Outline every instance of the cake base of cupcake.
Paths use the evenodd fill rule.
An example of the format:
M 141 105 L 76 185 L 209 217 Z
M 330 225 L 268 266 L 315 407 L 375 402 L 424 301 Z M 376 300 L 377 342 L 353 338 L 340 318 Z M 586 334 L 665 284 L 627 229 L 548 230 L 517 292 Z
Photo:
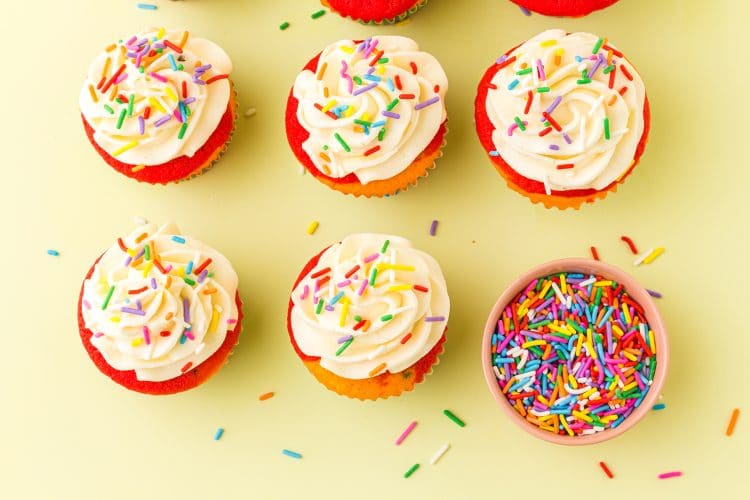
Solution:
M 340 376 L 322 367 L 318 357 L 309 356 L 301 351 L 295 340 L 291 320 L 291 315 L 294 304 L 290 298 L 287 314 L 287 331 L 294 350 L 311 374 L 322 384 L 330 390 L 339 394 L 353 399 L 366 400 L 372 400 L 383 399 L 413 390 L 415 386 L 423 381 L 432 371 L 433 367 L 439 363 L 439 357 L 443 352 L 447 329 L 429 352 L 408 368 L 399 372 L 391 373 L 387 371 L 367 379 L 348 379 Z M 295 289 L 302 279 L 315 268 L 320 258 L 327 248 L 310 260 L 301 271 L 291 289 Z
M 321 0 L 321 4 L 343 17 L 365 24 L 381 25 L 384 24 L 394 24 L 404 20 L 418 11 L 428 3 L 428 0 L 393 0 L 376 2 L 357 0 Z M 362 3 L 368 4 L 363 10 Z M 385 5 L 372 5 L 380 3 Z
M 195 177 L 211 169 L 225 152 L 232 138 L 238 114 L 237 110 L 236 93 L 231 83 L 230 99 L 225 112 L 216 128 L 206 142 L 192 157 L 182 156 L 162 164 L 141 167 L 122 162 L 113 157 L 97 144 L 94 138 L 94 130 L 82 115 L 82 119 L 85 131 L 90 142 L 107 164 L 120 173 L 138 181 L 153 184 L 164 184 L 175 183 Z
M 116 369 L 109 365 L 101 353 L 91 342 L 94 333 L 86 327 L 82 312 L 84 287 L 82 283 L 78 306 L 78 321 L 80 338 L 90 358 L 101 372 L 122 386 L 130 390 L 151 395 L 167 395 L 182 392 L 197 387 L 213 376 L 221 367 L 227 363 L 235 345 L 238 343 L 243 315 L 242 310 L 242 302 L 238 292 L 235 296 L 235 300 L 238 310 L 238 315 L 236 326 L 233 330 L 228 330 L 224 341 L 216 352 L 200 364 L 187 370 L 181 375 L 173 379 L 162 381 L 143 381 L 138 379 L 134 370 L 123 371 Z M 93 273 L 97 260 L 86 275 L 83 282 L 89 279 Z

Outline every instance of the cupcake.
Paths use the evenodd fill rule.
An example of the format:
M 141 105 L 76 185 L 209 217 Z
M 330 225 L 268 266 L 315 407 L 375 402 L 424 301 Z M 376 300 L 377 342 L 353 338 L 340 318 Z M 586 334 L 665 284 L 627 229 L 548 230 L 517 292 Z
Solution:
M 296 157 L 314 177 L 334 190 L 355 196 L 380 197 L 394 194 L 413 185 L 433 167 L 445 143 L 446 123 L 445 95 L 447 88 L 447 77 L 438 61 L 431 55 L 421 51 L 414 40 L 398 36 L 374 36 L 363 41 L 341 40 L 330 45 L 308 63 L 296 79 L 288 99 L 286 113 L 286 130 L 289 143 Z
M 325 249 L 306 264 L 295 282 L 288 307 L 287 326 L 291 343 L 308 370 L 327 388 L 339 394 L 363 400 L 393 397 L 413 389 L 432 369 L 443 349 L 450 305 L 445 281 L 438 263 L 429 255 L 414 248 L 410 241 L 400 237 L 376 234 L 354 234 Z
M 191 178 L 209 169 L 225 150 L 231 138 L 237 114 L 233 84 L 229 78 L 232 64 L 227 54 L 217 45 L 207 40 L 190 36 L 187 31 L 167 31 L 162 28 L 147 30 L 109 45 L 90 65 L 79 98 L 84 128 L 91 143 L 102 158 L 117 171 L 136 180 L 153 184 L 165 184 Z
M 589 33 L 566 34 L 563 30 L 548 30 L 504 54 L 487 70 L 479 85 L 475 105 L 476 128 L 480 141 L 495 167 L 512 189 L 547 207 L 576 208 L 604 197 L 626 179 L 636 166 L 646 146 L 650 124 L 650 111 L 644 83 L 637 71 L 616 47 L 606 40 Z
M 510 0 L 523 8 L 543 15 L 554 16 L 581 17 L 615 4 L 618 0 Z
M 586 259 L 565 259 L 547 263 L 526 273 L 510 285 L 501 296 L 487 320 L 482 345 L 483 370 L 490 390 L 502 408 L 517 424 L 537 437 L 560 444 L 591 444 L 617 436 L 633 426 L 648 413 L 658 396 L 665 378 L 668 364 L 668 346 L 665 327 L 657 309 L 646 290 L 625 273 L 614 266 Z
M 343 17 L 348 17 L 361 23 L 376 24 L 392 24 L 403 20 L 410 15 L 415 13 L 429 2 L 427 0 L 321 0 L 322 5 L 326 6 Z
M 197 239 L 183 235 L 174 224 L 162 225 L 147 224 L 137 228 L 128 236 L 120 238 L 96 260 L 84 279 L 79 299 L 78 318 L 81 340 L 89 355 L 101 372 L 128 389 L 142 393 L 158 395 L 176 393 L 196 387 L 207 380 L 225 364 L 240 334 L 242 314 L 237 275 L 226 257 Z

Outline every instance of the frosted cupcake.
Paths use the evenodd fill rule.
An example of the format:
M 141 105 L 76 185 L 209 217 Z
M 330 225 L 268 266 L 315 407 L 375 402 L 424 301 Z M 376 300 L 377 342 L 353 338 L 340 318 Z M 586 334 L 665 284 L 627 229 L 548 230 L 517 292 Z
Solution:
M 310 372 L 330 390 L 352 398 L 365 399 L 387 398 L 413 389 L 432 369 L 443 349 L 450 305 L 445 281 L 438 263 L 429 255 L 417 249 L 407 240 L 401 237 L 375 234 L 354 234 L 325 249 L 306 264 L 294 285 L 289 304 L 287 323 L 290 339 L 296 352 Z
M 174 224 L 160 226 L 146 224 L 134 230 L 130 235 L 120 238 L 98 258 L 84 279 L 79 299 L 78 318 L 81 339 L 89 355 L 101 372 L 128 389 L 149 394 L 171 394 L 193 388 L 206 381 L 225 364 L 240 334 L 242 314 L 237 275 L 226 257 L 197 239 L 183 235 Z
M 520 6 L 530 11 L 545 15 L 552 16 L 581 17 L 585 16 L 595 11 L 600 10 L 615 4 L 618 0 L 510 0 Z
M 479 85 L 475 106 L 476 127 L 480 140 L 494 166 L 512 189 L 548 207 L 576 208 L 603 198 L 625 180 L 636 166 L 646 146 L 650 124 L 650 111 L 644 83 L 635 68 L 611 42 L 589 33 L 569 33 L 549 29 L 503 55 L 488 69 Z
M 231 138 L 236 117 L 236 108 L 233 85 L 229 77 L 233 66 L 227 54 L 215 43 L 191 36 L 187 31 L 161 29 L 146 30 L 112 44 L 96 57 L 89 68 L 80 93 L 80 108 L 86 134 L 99 155 L 117 171 L 136 180 L 153 184 L 176 182 L 195 176 L 209 169 L 225 150 Z
M 288 99 L 286 114 L 286 128 L 288 141 L 296 157 L 314 177 L 331 188 L 343 193 L 357 196 L 378 197 L 394 194 L 409 187 L 425 176 L 442 154 L 447 118 L 445 103 L 447 76 L 434 56 L 420 50 L 414 40 L 397 36 L 376 36 L 363 41 L 341 40 L 330 45 L 308 63 L 296 79 Z
M 428 3 L 428 0 L 321 0 L 322 5 L 326 6 L 343 17 L 347 17 L 362 23 L 375 24 L 390 24 L 404 20 L 409 16 L 415 13 Z

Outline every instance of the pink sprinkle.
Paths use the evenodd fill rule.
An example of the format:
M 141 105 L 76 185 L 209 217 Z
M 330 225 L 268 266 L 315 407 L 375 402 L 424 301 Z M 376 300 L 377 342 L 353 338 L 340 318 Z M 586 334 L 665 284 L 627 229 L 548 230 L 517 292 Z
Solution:
M 128 74 L 126 73 L 122 73 L 115 81 L 115 82 L 113 83 L 118 84 L 125 80 L 128 76 Z
M 195 336 L 188 330 L 187 329 L 184 333 L 185 337 L 191 340 L 195 340 Z
M 417 425 L 417 421 L 412 421 L 398 438 L 395 442 L 396 445 L 400 445 L 413 430 L 416 426 Z
M 337 284 L 338 289 L 339 288 L 343 288 L 350 285 L 351 283 L 351 279 L 347 279 Z
M 375 253 L 369 256 L 364 259 L 364 263 L 369 263 L 373 261 L 379 257 L 380 255 L 379 253 Z
M 227 322 L 227 324 L 233 324 L 237 323 L 237 319 L 228 319 Z
M 154 72 L 150 72 L 149 75 L 164 83 L 168 82 L 167 78 Z
M 98 332 L 94 334 L 94 337 L 97 338 L 102 337 L 104 334 L 102 332 Z
M 165 274 L 167 274 L 172 270 L 173 266 L 170 264 L 165 267 Z
M 518 125 L 514 122 L 515 123 L 511 124 L 507 131 L 507 135 L 511 137 L 513 133 L 516 128 L 518 128 Z
M 660 479 L 667 479 L 675 477 L 681 477 L 683 473 L 679 471 L 670 471 L 672 472 L 663 473 L 659 474 L 658 477 Z
M 144 340 L 147 345 L 151 345 L 150 332 L 148 327 L 144 325 L 143 328 L 143 334 Z
M 90 304 L 87 300 L 83 300 L 82 302 L 84 306 L 88 309 L 91 309 L 91 305 Z
M 364 279 L 358 291 L 358 295 L 360 296 L 363 295 L 368 283 L 368 279 Z
M 305 285 L 303 289 L 303 291 L 300 295 L 300 300 L 305 300 L 308 295 L 310 290 L 308 285 Z

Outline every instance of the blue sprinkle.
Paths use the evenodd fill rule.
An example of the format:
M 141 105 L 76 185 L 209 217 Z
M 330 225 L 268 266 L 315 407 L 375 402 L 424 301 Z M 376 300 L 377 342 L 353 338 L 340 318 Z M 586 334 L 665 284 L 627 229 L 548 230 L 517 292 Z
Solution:
M 518 79 L 514 79 L 508 86 L 508 90 L 512 90 L 520 83 Z
M 489 154 L 490 156 L 495 157 L 500 156 L 501 152 L 497 150 L 493 150 L 489 152 Z
M 332 306 L 338 302 L 344 295 L 344 291 L 341 291 L 338 293 L 330 300 L 328 305 L 331 306 Z
M 214 440 L 218 441 L 222 436 L 224 432 L 224 429 L 220 427 L 216 430 L 216 432 L 214 436 Z
M 170 52 L 168 55 L 168 59 L 171 66 L 174 71 L 178 71 L 177 65 L 175 60 L 172 54 Z
M 171 239 L 176 242 L 182 244 L 184 244 L 186 240 L 184 238 L 174 235 Z
M 137 6 L 137 8 L 147 10 L 157 10 L 158 8 L 157 6 L 152 4 L 138 3 Z
M 185 274 L 188 275 L 192 273 L 193 267 L 193 260 L 189 261 L 185 269 Z
M 290 450 L 284 449 L 282 451 L 283 454 L 292 458 L 299 459 L 303 458 L 301 454 Z
M 48 255 L 54 256 L 58 256 L 60 255 L 58 251 L 53 249 L 48 249 L 47 252 Z
M 652 410 L 656 411 L 665 409 L 666 407 L 667 406 L 663 403 L 657 403 L 659 404 L 655 404 L 652 408 Z

